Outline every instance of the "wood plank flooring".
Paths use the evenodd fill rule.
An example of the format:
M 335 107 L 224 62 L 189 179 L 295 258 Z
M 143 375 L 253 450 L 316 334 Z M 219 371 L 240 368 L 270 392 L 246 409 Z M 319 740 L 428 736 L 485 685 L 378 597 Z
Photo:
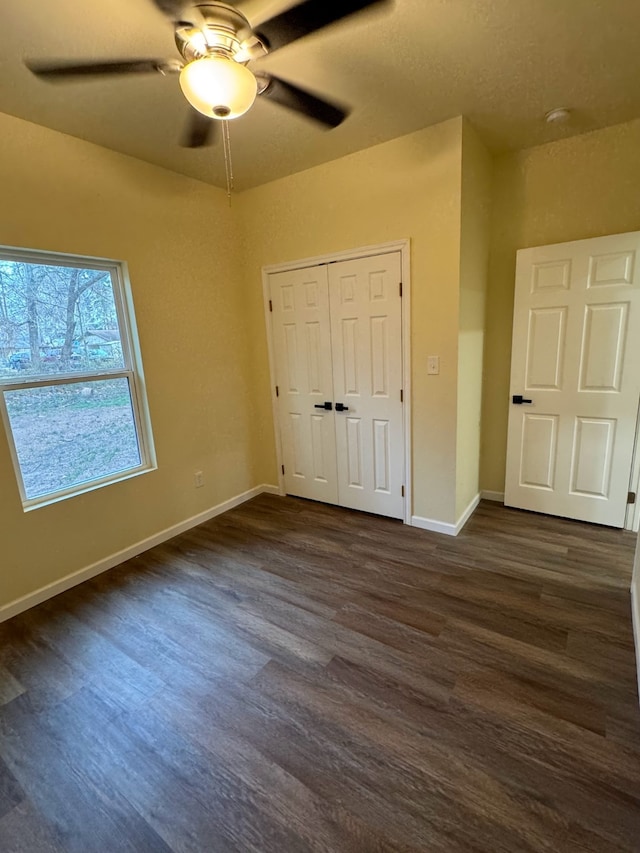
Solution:
M 427 533 L 389 520 L 295 499 L 262 496 L 0 626 L 0 852 L 5 853 L 227 853 L 296 853 L 304 851 L 465 853 L 610 852 L 640 851 L 640 731 L 629 592 L 635 537 L 618 531 L 482 504 L 458 539 Z

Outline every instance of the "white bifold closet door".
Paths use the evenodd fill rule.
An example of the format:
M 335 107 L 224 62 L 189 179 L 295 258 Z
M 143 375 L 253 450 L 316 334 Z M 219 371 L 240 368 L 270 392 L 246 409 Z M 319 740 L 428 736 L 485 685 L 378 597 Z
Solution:
M 286 493 L 398 518 L 404 517 L 404 442 L 402 388 L 401 253 L 390 253 L 270 274 L 269 278 L 280 434 L 284 466 L 284 480 Z

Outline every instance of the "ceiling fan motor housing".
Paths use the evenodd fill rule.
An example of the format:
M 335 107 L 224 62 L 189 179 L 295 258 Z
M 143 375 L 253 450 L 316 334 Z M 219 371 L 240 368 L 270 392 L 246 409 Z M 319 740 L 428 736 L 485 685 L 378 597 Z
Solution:
M 221 53 L 238 61 L 245 62 L 255 57 L 242 42 L 246 40 L 251 42 L 255 41 L 249 22 L 240 11 L 223 3 L 212 2 L 191 7 L 192 15 L 187 11 L 183 20 L 175 28 L 175 38 L 178 49 L 187 63 L 215 52 Z M 266 51 L 262 49 L 258 55 L 263 55 Z

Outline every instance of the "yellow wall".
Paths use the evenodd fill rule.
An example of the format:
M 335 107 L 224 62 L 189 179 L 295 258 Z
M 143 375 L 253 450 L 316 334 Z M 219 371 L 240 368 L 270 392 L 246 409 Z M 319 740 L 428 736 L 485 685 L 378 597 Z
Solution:
M 244 319 L 246 297 L 237 268 L 235 211 L 230 211 L 222 191 L 78 140 L 8 116 L 0 115 L 1 162 L 0 244 L 128 260 L 159 466 L 157 471 L 28 513 L 22 511 L 4 430 L 0 430 L 0 607 L 261 483 L 251 461 L 253 402 L 248 329 Z M 194 489 L 193 471 L 204 471 L 205 487 Z
M 456 497 L 456 516 L 458 520 L 479 493 L 480 445 L 483 355 L 485 320 L 485 307 L 489 258 L 492 161 L 486 148 L 469 122 L 465 120 L 463 128 L 462 169 L 459 331 L 458 342 L 458 397 L 457 420 Z
M 483 489 L 503 492 L 504 486 L 515 259 L 517 249 L 640 229 L 640 119 L 636 121 L 500 157 L 494 163 L 494 187 L 491 252 L 487 309 L 483 411 L 481 484 Z
M 261 267 L 404 238 L 411 239 L 411 310 L 413 409 L 413 454 L 414 514 L 452 524 L 455 520 L 456 417 L 462 120 L 458 118 L 245 192 L 239 198 L 244 273 L 251 288 L 252 329 L 256 387 L 261 415 L 256 436 L 256 453 L 261 456 L 260 480 L 271 483 L 276 475 L 265 329 L 262 301 Z M 427 354 L 441 355 L 440 376 L 426 376 Z

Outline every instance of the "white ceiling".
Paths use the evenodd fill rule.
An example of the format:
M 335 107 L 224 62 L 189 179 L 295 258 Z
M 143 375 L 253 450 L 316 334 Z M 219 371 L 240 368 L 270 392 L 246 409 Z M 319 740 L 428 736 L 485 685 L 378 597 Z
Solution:
M 516 149 L 640 117 L 640 0 L 397 0 L 391 9 L 364 12 L 282 49 L 260 62 L 266 70 L 354 109 L 342 126 L 330 132 L 263 99 L 230 126 L 236 189 L 246 189 L 461 114 L 469 117 L 493 151 Z M 178 58 L 171 26 L 149 0 L 64 0 L 43 4 L 41 0 L 5 0 L 0 7 L 0 110 L 220 186 L 225 184 L 222 145 L 198 150 L 181 149 L 177 143 L 188 109 L 175 76 L 151 75 L 51 84 L 36 79 L 24 68 L 23 59 Z M 247 0 L 238 4 L 253 23 L 293 3 L 286 0 Z M 572 120 L 565 126 L 548 126 L 541 117 L 556 106 L 572 107 Z

